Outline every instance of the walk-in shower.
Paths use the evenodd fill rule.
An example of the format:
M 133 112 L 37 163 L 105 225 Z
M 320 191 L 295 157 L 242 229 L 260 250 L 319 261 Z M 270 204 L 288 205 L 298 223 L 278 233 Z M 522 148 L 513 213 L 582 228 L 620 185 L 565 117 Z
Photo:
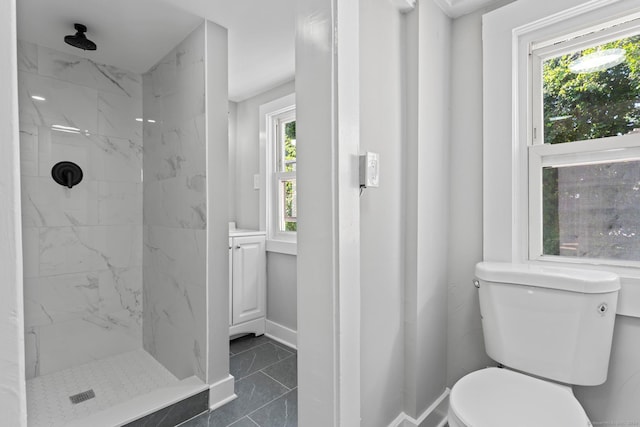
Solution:
M 226 277 L 226 270 L 213 275 L 209 265 L 215 257 L 208 248 L 220 246 L 219 254 L 226 254 L 226 237 L 220 236 L 218 245 L 211 240 L 213 226 L 227 229 L 227 217 L 210 221 L 208 155 L 218 144 L 227 151 L 226 125 L 226 30 L 195 16 L 182 17 L 182 35 L 164 48 L 152 67 L 136 71 L 103 62 L 102 52 L 117 52 L 120 46 L 109 46 L 110 34 L 96 36 L 100 49 L 84 35 L 88 27 L 75 23 L 76 35 L 63 37 L 70 29 L 61 22 L 56 40 L 20 30 L 20 24 L 47 12 L 30 6 L 28 18 L 24 8 L 40 0 L 24 0 L 18 10 L 18 91 L 19 95 L 24 276 L 25 349 L 28 426 L 87 425 L 121 425 L 183 399 L 190 399 L 190 408 L 176 419 L 208 409 L 210 384 L 222 381 L 217 372 L 229 368 L 211 369 L 213 343 L 214 337 L 210 330 L 214 277 Z M 63 1 L 58 7 L 69 7 L 72 2 Z M 125 7 L 125 2 L 117 2 L 111 7 Z M 225 290 L 227 280 L 216 280 Z M 186 15 L 183 11 L 174 11 L 172 16 Z M 224 164 L 215 168 L 226 170 L 226 154 Z

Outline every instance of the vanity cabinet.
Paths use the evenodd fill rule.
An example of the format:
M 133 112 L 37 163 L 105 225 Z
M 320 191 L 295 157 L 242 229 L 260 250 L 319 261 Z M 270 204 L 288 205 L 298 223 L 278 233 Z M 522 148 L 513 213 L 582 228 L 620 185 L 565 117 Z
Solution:
M 230 312 L 229 323 L 231 336 L 243 333 L 254 333 L 258 335 L 264 334 L 265 330 L 266 306 L 266 258 L 265 237 L 264 233 L 241 230 L 230 232 L 229 245 L 229 262 Z

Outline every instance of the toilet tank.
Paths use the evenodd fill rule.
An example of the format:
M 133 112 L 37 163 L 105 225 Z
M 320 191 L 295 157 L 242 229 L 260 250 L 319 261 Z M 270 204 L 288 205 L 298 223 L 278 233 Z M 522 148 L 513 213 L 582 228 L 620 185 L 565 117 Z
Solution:
M 597 385 L 606 382 L 612 340 L 618 294 L 620 284 L 618 276 L 610 272 L 494 262 L 481 262 L 476 265 L 476 276 L 479 282 L 479 298 L 486 352 L 494 360 L 508 367 L 560 382 L 579 385 Z

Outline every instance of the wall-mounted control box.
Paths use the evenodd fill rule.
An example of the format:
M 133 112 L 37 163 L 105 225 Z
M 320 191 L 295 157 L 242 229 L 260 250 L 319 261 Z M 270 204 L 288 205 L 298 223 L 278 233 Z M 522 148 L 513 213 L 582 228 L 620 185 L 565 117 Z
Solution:
M 379 153 L 367 152 L 364 154 L 359 156 L 359 162 L 360 188 L 379 187 Z

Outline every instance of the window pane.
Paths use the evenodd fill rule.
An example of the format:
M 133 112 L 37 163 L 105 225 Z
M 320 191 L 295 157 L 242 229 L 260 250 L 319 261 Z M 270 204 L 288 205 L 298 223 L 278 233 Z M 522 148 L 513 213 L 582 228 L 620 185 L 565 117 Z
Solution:
M 285 124 L 285 139 L 284 137 L 285 145 L 285 171 L 296 171 L 296 122 L 292 121 Z
M 296 186 L 296 178 L 291 179 L 284 179 L 280 181 L 280 201 L 281 205 L 280 214 L 280 231 L 297 231 L 297 209 Z
M 640 35 L 629 37 L 546 60 L 543 64 L 543 92 L 544 142 L 552 144 L 622 135 L 637 131 L 640 126 Z
M 543 168 L 543 253 L 546 255 L 640 261 L 640 161 L 624 161 L 611 163 Z
M 287 172 L 296 171 L 296 122 L 295 121 L 290 121 L 281 123 L 281 133 L 279 136 L 279 142 L 280 146 L 278 147 L 280 159 L 278 169 L 279 172 Z

